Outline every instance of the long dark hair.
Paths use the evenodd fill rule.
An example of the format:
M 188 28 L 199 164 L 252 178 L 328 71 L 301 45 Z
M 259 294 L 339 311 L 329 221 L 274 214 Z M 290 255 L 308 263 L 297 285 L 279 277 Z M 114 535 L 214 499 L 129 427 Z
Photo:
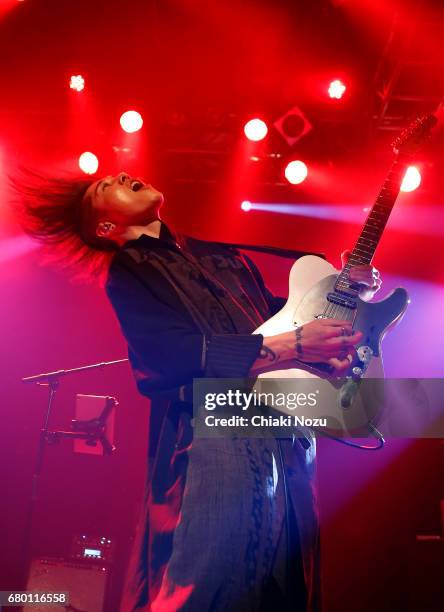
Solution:
M 85 196 L 87 189 L 95 181 L 78 175 L 51 177 L 41 172 L 27 168 L 19 168 L 9 179 L 16 196 L 11 202 L 15 218 L 26 233 L 41 243 L 44 263 L 49 263 L 69 272 L 73 279 L 87 281 L 95 280 L 103 285 L 113 254 L 118 247 L 113 241 L 96 236 L 95 231 L 98 219 L 97 213 L 94 209 L 90 198 Z

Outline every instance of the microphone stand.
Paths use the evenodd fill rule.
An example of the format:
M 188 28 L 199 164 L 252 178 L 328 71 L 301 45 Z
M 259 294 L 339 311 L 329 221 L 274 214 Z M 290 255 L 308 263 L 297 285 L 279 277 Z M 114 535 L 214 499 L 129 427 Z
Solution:
M 95 446 L 99 441 L 102 445 L 105 454 L 112 454 L 115 448 L 106 437 L 106 422 L 112 410 L 119 403 L 115 397 L 108 397 L 105 407 L 99 417 L 86 421 L 72 420 L 72 431 L 49 431 L 49 422 L 56 395 L 60 382 L 60 378 L 81 372 L 97 369 L 127 362 L 127 358 L 117 360 L 97 363 L 70 369 L 64 369 L 21 378 L 22 382 L 35 384 L 48 387 L 49 395 L 43 427 L 40 431 L 39 441 L 32 482 L 30 502 L 25 527 L 23 541 L 23 555 L 24 563 L 22 584 L 25 586 L 31 562 L 31 541 L 33 517 L 38 497 L 38 492 L 40 477 L 42 470 L 45 447 L 46 443 L 56 443 L 60 438 L 85 439 L 87 444 Z

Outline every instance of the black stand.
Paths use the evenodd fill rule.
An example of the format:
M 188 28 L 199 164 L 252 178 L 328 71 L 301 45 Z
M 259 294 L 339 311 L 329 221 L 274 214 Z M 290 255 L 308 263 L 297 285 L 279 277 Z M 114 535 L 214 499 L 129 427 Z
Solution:
M 47 386 L 49 391 L 48 402 L 43 427 L 40 432 L 38 449 L 32 483 L 30 502 L 24 531 L 23 544 L 23 558 L 24 564 L 22 584 L 25 586 L 31 563 L 31 540 L 34 512 L 38 497 L 39 482 L 43 464 L 45 445 L 58 442 L 62 438 L 81 439 L 86 440 L 87 445 L 96 446 L 97 442 L 101 443 L 105 454 L 112 454 L 115 448 L 106 437 L 106 422 L 113 408 L 118 405 L 118 401 L 112 397 L 108 397 L 105 407 L 99 417 L 86 421 L 72 420 L 72 431 L 49 431 L 49 423 L 52 409 L 54 404 L 56 393 L 60 383 L 59 378 L 76 373 L 128 362 L 128 359 L 120 359 L 114 361 L 98 363 L 71 369 L 55 371 L 22 378 L 22 382 L 29 383 L 34 383 L 40 386 Z

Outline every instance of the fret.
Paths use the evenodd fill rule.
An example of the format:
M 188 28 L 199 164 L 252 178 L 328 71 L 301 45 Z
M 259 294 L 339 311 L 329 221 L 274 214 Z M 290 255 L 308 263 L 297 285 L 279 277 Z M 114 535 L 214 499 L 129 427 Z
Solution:
M 356 247 L 364 249 L 364 250 L 369 249 L 373 250 L 373 248 L 376 244 L 376 242 L 374 242 L 370 244 L 363 244 L 363 243 L 358 241 L 356 244 Z
M 383 186 L 379 193 L 382 193 L 387 192 L 391 195 L 395 195 L 395 194 L 398 190 L 398 181 L 395 186 L 385 185 Z
M 352 260 L 352 265 L 359 265 L 366 264 L 367 262 L 367 261 L 360 258 L 355 257 L 353 261 Z M 350 258 L 351 260 L 351 257 Z
M 372 228 L 383 228 L 387 221 L 387 219 L 382 219 L 371 216 L 366 219 L 365 225 Z
M 338 280 L 336 283 L 336 287 L 347 288 L 352 288 L 349 286 L 355 283 L 349 279 L 338 279 Z
M 369 257 L 370 253 L 366 252 L 360 252 L 358 253 L 356 248 L 354 249 L 353 250 L 351 257 L 350 255 L 350 260 L 352 257 L 356 257 L 360 259 L 365 259 Z M 356 251 L 356 255 L 355 253 Z
M 384 211 L 384 212 L 379 211 L 374 208 L 370 211 L 369 218 L 371 218 L 375 215 L 377 215 L 379 221 L 381 218 L 384 219 L 384 220 L 388 218 L 388 214 Z
M 383 187 L 389 187 L 398 190 L 400 186 L 400 184 L 402 180 L 403 169 L 401 169 L 401 171 L 395 173 L 390 176 L 389 175 L 383 185 Z
M 378 209 L 380 207 L 376 208 L 375 208 L 370 211 L 369 216 L 376 215 L 377 215 L 382 219 L 387 219 L 389 214 L 388 211 L 382 211 Z
M 379 195 L 378 193 L 378 198 L 383 199 L 391 200 L 396 198 L 398 194 L 399 190 L 399 185 L 394 189 L 386 189 L 380 190 Z
M 398 177 L 391 179 L 387 178 L 386 180 L 383 184 L 381 188 L 381 191 L 385 190 L 396 191 L 399 187 L 400 181 L 400 177 Z
M 360 249 L 356 247 L 353 250 L 353 252 L 358 251 L 356 252 L 360 252 L 367 256 L 370 254 L 368 251 Z
M 398 185 L 397 183 L 396 188 L 389 188 L 381 189 L 379 192 L 379 197 L 388 197 L 391 199 L 396 197 L 399 191 L 399 183 Z
M 367 236 L 365 235 L 370 235 L 370 237 L 374 239 L 377 238 L 379 241 L 380 235 L 381 234 L 377 234 L 371 233 L 368 229 L 364 229 L 363 231 L 362 229 L 362 235 Z
M 382 229 L 386 225 L 387 221 L 387 219 L 376 219 L 372 217 L 369 217 L 366 221 L 365 225 L 371 228 Z
M 398 155 L 393 164 L 371 209 L 370 210 L 358 239 L 346 263 L 338 276 L 334 286 L 336 290 L 346 292 L 352 295 L 358 295 L 360 290 L 353 287 L 354 282 L 350 280 L 349 276 L 350 268 L 356 265 L 366 265 L 370 263 L 383 231 L 386 225 L 399 192 L 403 173 L 408 164 Z
M 358 241 L 355 246 L 356 249 L 360 249 L 361 251 L 369 253 L 374 251 L 374 246 L 375 248 L 376 243 L 370 244 L 364 244 Z
M 369 217 L 366 221 L 366 225 L 370 226 L 371 227 L 379 228 L 381 225 L 381 224 L 380 220 L 375 219 L 371 217 Z
M 393 205 L 397 195 L 397 193 L 392 195 L 391 194 L 390 198 L 384 195 L 379 195 L 376 200 L 378 204 L 384 206 L 388 209 L 390 208 L 389 212 L 391 211 L 392 205 Z M 388 206 L 385 205 L 384 202 L 387 202 Z
M 377 243 L 377 241 L 373 240 L 372 240 L 361 235 L 358 240 L 357 243 L 357 244 L 361 243 L 365 246 L 369 246 L 371 247 Z
M 397 193 L 389 196 L 383 195 L 378 195 L 376 202 L 380 205 L 385 207 L 386 208 L 388 213 L 390 213 L 397 196 Z
M 382 205 L 377 201 L 373 207 L 370 211 L 370 214 L 377 214 L 385 217 L 389 215 L 390 214 L 390 210 Z

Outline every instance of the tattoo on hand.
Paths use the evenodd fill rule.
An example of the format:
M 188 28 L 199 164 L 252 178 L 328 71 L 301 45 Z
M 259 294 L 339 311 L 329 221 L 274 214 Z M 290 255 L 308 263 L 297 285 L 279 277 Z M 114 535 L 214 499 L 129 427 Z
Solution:
M 303 348 L 301 343 L 302 337 L 303 326 L 300 326 L 302 327 L 298 327 L 295 331 L 296 341 L 296 346 L 295 346 L 298 356 L 302 358 L 303 354 Z
M 273 362 L 277 360 L 278 359 L 278 355 L 266 345 L 263 345 L 260 351 L 259 356 L 259 357 L 263 359 L 267 359 L 268 361 Z

